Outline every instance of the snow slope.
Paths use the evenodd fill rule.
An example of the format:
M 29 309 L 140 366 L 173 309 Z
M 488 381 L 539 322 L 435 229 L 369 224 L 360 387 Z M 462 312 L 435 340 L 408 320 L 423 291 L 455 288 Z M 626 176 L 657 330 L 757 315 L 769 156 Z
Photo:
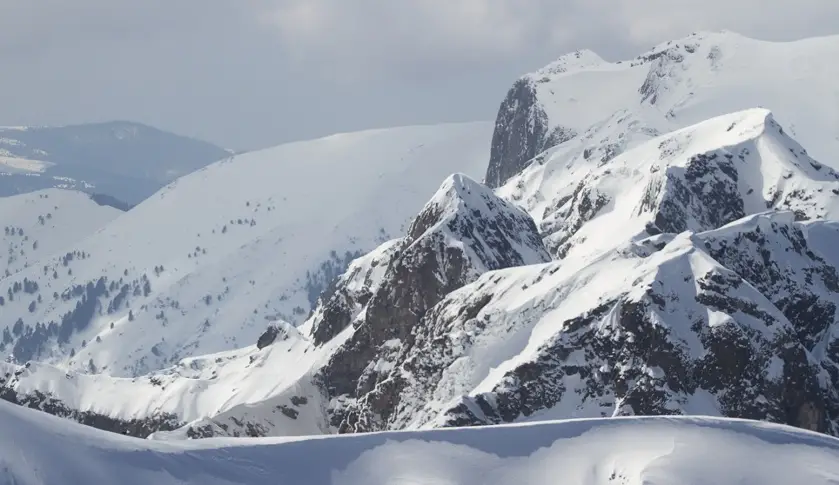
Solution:
M 21 354 L 83 371 L 105 372 L 118 376 L 130 376 L 165 367 L 185 357 L 218 352 L 252 344 L 270 321 L 281 319 L 300 323 L 306 316 L 322 290 L 352 259 L 401 232 L 442 178 L 455 171 L 479 174 L 487 156 L 485 143 L 490 129 L 487 123 L 409 127 L 336 135 L 317 140 L 293 143 L 219 162 L 174 182 L 90 238 L 72 247 L 85 258 L 55 258 L 44 268 L 32 268 L 0 283 L 0 287 L 12 285 L 15 278 L 37 281 L 44 301 L 30 313 L 27 302 L 16 301 L 4 308 L 7 326 L 20 317 L 32 331 L 24 330 L 26 352 Z
M 752 109 L 720 116 L 647 140 L 605 161 L 592 157 L 586 148 L 589 137 L 570 141 L 545 154 L 545 163 L 534 163 L 498 190 L 499 194 L 522 205 L 534 216 L 549 247 L 560 258 L 576 251 L 591 255 L 614 247 L 615 242 L 655 233 L 710 230 L 744 216 L 771 208 L 793 210 L 803 218 L 836 218 L 839 214 L 839 173 L 810 157 L 802 146 L 790 137 L 767 109 Z M 628 128 L 635 122 L 630 115 L 623 115 L 598 128 L 597 132 Z
M 2 254 L 0 261 L 0 275 L 8 276 L 86 238 L 123 213 L 112 207 L 99 205 L 83 192 L 57 189 L 48 189 L 40 191 L 16 196 L 0 198 L 0 223 L 3 227 L 3 231 L 0 235 L 0 250 Z
M 552 484 L 561 476 L 564 483 L 591 485 L 670 485 L 676 483 L 687 485 L 742 483 L 830 485 L 839 481 L 839 440 L 777 425 L 746 421 L 703 418 L 647 418 L 546 422 L 527 425 L 417 432 L 383 433 L 330 438 L 213 440 L 172 443 L 143 441 L 94 430 L 0 402 L 0 425 L 5 433 L 0 445 L 0 484 L 35 485 L 98 483 L 215 484 L 294 484 L 327 485 L 441 483 L 464 485 L 517 483 Z
M 566 55 L 542 69 L 524 76 L 513 86 L 501 106 L 496 124 L 491 159 L 486 180 L 493 188 L 502 185 L 542 152 L 571 139 L 592 135 L 590 131 L 618 116 L 630 117 L 636 127 L 596 135 L 584 145 L 591 155 L 605 148 L 608 159 L 632 146 L 636 140 L 669 132 L 727 113 L 761 106 L 773 111 L 792 135 L 811 150 L 814 157 L 835 168 L 839 168 L 835 153 L 839 153 L 839 113 L 836 108 L 839 101 L 839 93 L 833 81 L 839 74 L 839 65 L 828 60 L 839 57 L 839 36 L 807 39 L 793 42 L 770 42 L 751 39 L 732 32 L 702 32 L 663 44 L 632 60 L 613 63 L 605 61 L 589 50 Z

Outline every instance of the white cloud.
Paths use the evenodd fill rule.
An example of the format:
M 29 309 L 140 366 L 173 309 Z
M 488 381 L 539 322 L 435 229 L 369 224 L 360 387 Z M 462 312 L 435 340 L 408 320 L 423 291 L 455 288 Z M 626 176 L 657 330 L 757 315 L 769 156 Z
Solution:
M 316 59 L 330 66 L 377 74 L 418 65 L 451 65 L 461 63 L 467 67 L 496 62 L 535 52 L 561 54 L 564 50 L 592 45 L 610 57 L 644 49 L 659 42 L 700 30 L 728 29 L 766 39 L 787 39 L 839 31 L 839 0 L 622 0 L 279 0 L 263 3 L 286 48 L 297 59 Z
M 297 59 L 317 59 L 342 68 L 360 72 L 372 69 L 378 74 L 389 69 L 407 69 L 411 71 L 422 65 L 485 64 L 514 56 L 536 44 L 551 48 L 551 28 L 543 16 L 556 16 L 562 9 L 558 2 L 543 1 L 523 2 L 519 0 L 364 0 L 343 1 L 331 0 L 282 0 L 271 5 L 265 15 L 276 27 L 286 49 Z
M 618 10 L 623 17 L 631 42 L 649 44 L 696 31 L 725 29 L 768 40 L 787 40 L 831 33 L 839 33 L 839 2 L 831 0 L 622 0 L 617 0 L 621 5 Z

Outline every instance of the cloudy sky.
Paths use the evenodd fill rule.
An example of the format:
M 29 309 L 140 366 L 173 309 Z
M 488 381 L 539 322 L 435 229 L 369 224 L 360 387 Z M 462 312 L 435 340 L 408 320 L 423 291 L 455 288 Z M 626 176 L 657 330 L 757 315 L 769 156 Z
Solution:
M 240 150 L 344 131 L 407 124 L 491 119 L 507 87 L 519 74 L 539 67 L 567 51 L 587 46 L 609 60 L 634 56 L 659 42 L 705 29 L 728 29 L 771 41 L 839 33 L 839 0 L 138 0 L 0 0 L 0 125 L 64 124 L 115 119 L 136 120 Z

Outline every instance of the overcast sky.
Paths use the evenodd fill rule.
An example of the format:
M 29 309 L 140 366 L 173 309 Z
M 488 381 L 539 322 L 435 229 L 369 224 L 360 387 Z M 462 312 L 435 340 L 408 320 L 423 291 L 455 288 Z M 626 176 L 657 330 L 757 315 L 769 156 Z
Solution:
M 407 124 L 491 119 L 511 82 L 522 73 L 538 68 L 565 52 L 586 46 L 608 59 L 632 57 L 660 42 L 705 29 L 727 29 L 763 39 L 784 40 L 839 32 L 839 0 L 0 0 L 0 125 L 65 124 L 116 119 L 135 120 L 237 149 L 255 148 L 343 131 Z

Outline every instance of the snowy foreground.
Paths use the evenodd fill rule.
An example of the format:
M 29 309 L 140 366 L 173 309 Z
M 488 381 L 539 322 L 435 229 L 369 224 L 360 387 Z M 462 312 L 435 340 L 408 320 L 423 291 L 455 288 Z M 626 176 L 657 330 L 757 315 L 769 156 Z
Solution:
M 592 485 L 609 484 L 636 485 L 748 484 L 773 485 L 803 484 L 812 485 L 839 483 L 839 440 L 787 427 L 758 422 L 705 418 L 628 418 L 561 421 L 520 425 L 298 439 L 213 439 L 183 442 L 157 442 L 119 436 L 0 402 L 0 484 L 188 484 L 420 484 L 558 484 Z

